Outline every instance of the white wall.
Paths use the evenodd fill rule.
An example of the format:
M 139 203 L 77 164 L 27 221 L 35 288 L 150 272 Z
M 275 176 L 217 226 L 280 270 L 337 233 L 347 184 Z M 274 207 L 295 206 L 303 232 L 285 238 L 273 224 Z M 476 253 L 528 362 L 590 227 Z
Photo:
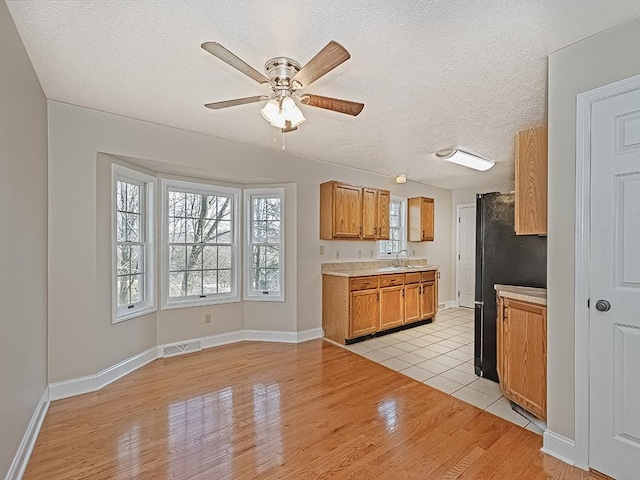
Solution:
M 452 247 L 451 270 L 452 268 L 451 287 L 452 296 L 457 302 L 457 292 L 456 288 L 457 276 L 456 262 L 457 256 L 457 206 L 467 204 L 475 204 L 477 193 L 487 193 L 494 192 L 507 193 L 513 191 L 515 187 L 515 181 L 502 183 L 484 187 L 477 187 L 455 190 L 452 193 L 452 208 L 451 212 L 452 220 Z
M 575 354 L 574 317 L 574 260 L 576 121 L 576 95 L 640 73 L 640 56 L 637 49 L 640 44 L 640 16 L 627 22 L 554 53 L 549 57 L 549 206 L 548 241 L 548 429 L 570 439 L 574 439 Z
M 47 385 L 46 369 L 47 275 L 47 107 L 45 97 L 4 2 L 0 2 L 0 220 L 0 357 L 0 478 L 4 477 L 10 466 L 36 407 Z
M 410 244 L 417 257 L 427 257 L 430 263 L 441 265 L 440 301 L 451 300 L 451 192 L 410 182 L 402 186 L 393 184 L 390 178 L 283 154 L 278 150 L 268 150 L 74 106 L 49 101 L 50 163 L 49 222 L 50 320 L 49 374 L 51 383 L 97 372 L 148 347 L 153 329 L 153 318 L 110 325 L 107 313 L 110 291 L 106 286 L 107 277 L 104 240 L 109 234 L 96 212 L 105 211 L 105 193 L 98 180 L 103 168 L 100 153 L 137 159 L 136 163 L 175 175 L 200 176 L 243 185 L 266 184 L 292 184 L 287 186 L 287 290 L 285 303 L 241 303 L 161 311 L 155 317 L 157 343 L 165 343 L 244 328 L 266 330 L 301 331 L 321 326 L 321 285 L 320 264 L 334 256 L 336 248 L 341 251 L 341 260 L 356 260 L 356 251 L 375 249 L 375 242 L 328 242 L 319 240 L 319 183 L 333 179 L 391 190 L 392 194 L 408 197 L 422 195 L 434 197 L 436 207 L 436 241 Z M 212 312 L 212 324 L 204 324 L 204 312 Z M 325 245 L 325 256 L 319 254 L 320 244 Z M 128 341 L 118 341 L 125 334 Z

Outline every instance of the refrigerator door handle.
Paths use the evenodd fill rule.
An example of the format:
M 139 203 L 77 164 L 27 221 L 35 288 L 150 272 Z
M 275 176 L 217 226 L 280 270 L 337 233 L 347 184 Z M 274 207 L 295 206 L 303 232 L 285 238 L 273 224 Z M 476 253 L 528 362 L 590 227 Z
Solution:
M 484 301 L 474 301 L 474 305 L 477 305 L 484 306 Z

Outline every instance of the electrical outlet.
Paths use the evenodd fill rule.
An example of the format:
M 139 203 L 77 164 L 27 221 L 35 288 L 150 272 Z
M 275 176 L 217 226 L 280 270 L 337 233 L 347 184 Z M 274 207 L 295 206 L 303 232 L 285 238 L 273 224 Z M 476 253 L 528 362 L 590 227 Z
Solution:
M 324 255 L 325 253 L 325 249 L 324 245 L 320 245 L 319 249 L 319 253 L 320 255 Z
M 335 258 L 338 259 L 340 258 L 340 254 L 339 250 L 336 250 L 335 254 Z
M 205 323 L 207 324 L 211 323 L 211 313 L 206 313 L 205 316 Z
M 357 251 L 357 258 L 361 258 L 362 256 L 362 252 L 359 248 Z

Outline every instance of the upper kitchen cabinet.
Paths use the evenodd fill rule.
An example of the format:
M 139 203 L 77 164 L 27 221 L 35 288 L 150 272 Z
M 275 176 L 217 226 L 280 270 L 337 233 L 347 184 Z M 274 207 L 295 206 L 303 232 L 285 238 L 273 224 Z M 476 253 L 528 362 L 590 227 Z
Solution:
M 376 240 L 389 239 L 389 213 L 390 195 L 389 191 L 331 181 L 320 185 L 320 238 L 325 240 L 340 239 L 355 239 Z
M 517 235 L 547 235 L 547 178 L 548 174 L 547 147 L 547 125 L 519 131 L 516 137 L 515 152 L 515 230 Z
M 434 241 L 434 199 L 425 197 L 414 197 L 408 199 L 408 241 Z

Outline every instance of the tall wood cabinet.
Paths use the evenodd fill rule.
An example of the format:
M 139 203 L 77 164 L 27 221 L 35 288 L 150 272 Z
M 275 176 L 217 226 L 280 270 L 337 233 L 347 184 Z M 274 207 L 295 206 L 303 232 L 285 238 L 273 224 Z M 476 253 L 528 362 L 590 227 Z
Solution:
M 498 296 L 497 355 L 498 374 L 502 390 L 505 396 L 541 419 L 546 419 L 547 378 L 547 311 L 546 306 Z
M 547 210 L 548 206 L 547 193 L 548 166 L 547 147 L 548 141 L 547 126 L 541 126 L 521 131 L 516 135 L 515 152 L 515 229 L 517 235 L 547 235 Z
M 344 239 L 389 240 L 389 213 L 390 195 L 389 191 L 332 181 L 320 184 L 320 238 L 325 240 Z
M 408 240 L 417 242 L 422 241 L 434 241 L 434 199 L 426 197 L 414 197 L 408 199 Z

